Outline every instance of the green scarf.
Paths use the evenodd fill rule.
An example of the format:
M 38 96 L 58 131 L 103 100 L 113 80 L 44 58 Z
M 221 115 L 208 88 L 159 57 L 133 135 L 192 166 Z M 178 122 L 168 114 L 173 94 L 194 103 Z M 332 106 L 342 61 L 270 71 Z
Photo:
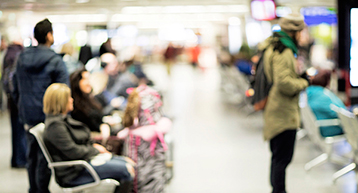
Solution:
M 282 43 L 284 45 L 292 50 L 294 54 L 297 54 L 298 50 L 298 49 L 292 38 L 286 33 L 282 31 L 278 32 L 277 32 L 280 36 L 279 35 L 279 39 Z

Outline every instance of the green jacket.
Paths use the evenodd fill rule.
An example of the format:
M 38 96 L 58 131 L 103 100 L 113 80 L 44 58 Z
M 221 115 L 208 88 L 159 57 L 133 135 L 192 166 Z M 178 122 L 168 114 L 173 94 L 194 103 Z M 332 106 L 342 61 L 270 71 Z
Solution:
M 266 48 L 264 55 L 264 67 L 265 73 L 269 81 L 274 82 L 269 93 L 268 100 L 264 112 L 264 139 L 269 140 L 286 130 L 292 130 L 297 129 L 300 125 L 299 107 L 298 105 L 299 95 L 300 91 L 304 90 L 308 85 L 308 82 L 297 74 L 295 69 L 296 59 L 291 49 L 286 48 L 281 54 L 279 51 L 273 51 L 273 46 L 269 42 L 277 40 L 270 38 L 266 40 L 266 45 L 261 45 Z

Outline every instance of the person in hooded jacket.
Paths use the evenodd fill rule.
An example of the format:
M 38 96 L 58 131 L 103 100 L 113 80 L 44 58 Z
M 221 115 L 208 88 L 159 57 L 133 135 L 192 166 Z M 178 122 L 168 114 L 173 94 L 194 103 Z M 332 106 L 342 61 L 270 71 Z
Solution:
M 300 75 L 297 64 L 297 51 L 298 41 L 300 37 L 300 31 L 304 29 L 305 25 L 303 15 L 292 13 L 280 19 L 279 24 L 282 30 L 274 33 L 262 46 L 265 50 L 263 60 L 265 74 L 269 82 L 272 82 L 273 84 L 269 92 L 268 99 L 264 111 L 264 139 L 270 141 L 270 149 L 272 154 L 271 161 L 270 181 L 273 189 L 272 193 L 286 193 L 285 181 L 286 169 L 288 165 L 292 160 L 297 129 L 300 125 L 299 108 L 298 103 L 299 97 L 299 93 L 309 85 L 308 77 Z
M 34 36 L 39 45 L 26 48 L 24 50 L 19 56 L 13 81 L 14 87 L 13 95 L 14 99 L 17 103 L 19 111 L 19 115 L 24 125 L 26 132 L 28 153 L 27 154 L 27 159 L 28 163 L 27 168 L 30 186 L 29 191 L 31 193 L 45 193 L 49 192 L 48 187 L 51 175 L 51 171 L 47 166 L 47 162 L 34 136 L 28 131 L 32 127 L 45 120 L 45 115 L 43 112 L 43 96 L 47 87 L 53 83 L 65 83 L 69 86 L 69 78 L 66 67 L 60 55 L 58 55 L 50 48 L 54 41 L 52 25 L 48 19 L 45 19 L 37 23 L 34 29 Z

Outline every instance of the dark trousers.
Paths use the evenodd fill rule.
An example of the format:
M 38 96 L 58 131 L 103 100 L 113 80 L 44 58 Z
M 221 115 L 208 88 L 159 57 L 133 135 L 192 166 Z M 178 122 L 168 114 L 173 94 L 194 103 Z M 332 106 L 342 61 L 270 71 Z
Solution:
M 270 148 L 272 153 L 271 164 L 271 171 L 270 176 L 271 184 L 273 189 L 272 193 L 286 193 L 285 186 L 285 181 L 286 169 L 288 165 L 291 161 L 293 156 L 295 140 L 296 136 L 296 130 L 286 130 L 270 140 Z
M 26 143 L 26 136 L 23 124 L 20 121 L 20 120 L 17 107 L 12 98 L 9 94 L 8 97 L 8 108 L 10 112 L 11 125 L 12 133 L 12 150 L 11 167 L 25 167 L 27 162 L 26 159 L 27 144 Z
M 28 162 L 27 166 L 29 181 L 30 186 L 29 193 L 49 193 L 49 192 L 48 188 L 51 176 L 51 171 L 48 167 L 47 164 L 48 164 L 37 142 L 35 137 L 32 134 L 27 131 L 26 134 L 28 147 L 27 158 L 27 162 Z

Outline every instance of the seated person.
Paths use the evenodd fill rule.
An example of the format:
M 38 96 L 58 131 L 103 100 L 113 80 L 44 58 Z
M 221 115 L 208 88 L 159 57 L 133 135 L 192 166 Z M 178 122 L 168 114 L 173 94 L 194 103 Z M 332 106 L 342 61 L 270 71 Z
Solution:
M 46 127 L 43 135 L 45 144 L 54 162 L 77 160 L 84 160 L 88 162 L 98 174 L 101 179 L 111 178 L 120 182 L 120 186 L 116 188 L 115 192 L 130 192 L 132 188 L 132 180 L 135 174 L 134 171 L 134 164 L 132 160 L 128 158 L 119 156 L 113 156 L 102 146 L 98 144 L 93 144 L 90 140 L 90 131 L 86 125 L 81 122 L 74 120 L 68 113 L 73 110 L 73 99 L 71 96 L 71 90 L 67 85 L 59 83 L 54 83 L 48 87 L 44 95 L 43 104 L 43 110 L 46 115 L 45 123 Z M 62 186 L 75 186 L 88 183 L 94 181 L 88 171 L 82 167 L 75 166 L 56 168 L 56 181 Z
M 251 62 L 252 57 L 251 52 L 252 52 L 250 48 L 247 44 L 243 44 L 241 48 L 240 49 L 239 53 L 235 56 L 236 60 L 235 59 L 234 64 L 238 69 L 239 71 L 246 75 L 252 75 L 252 60 Z
M 122 96 L 117 96 L 113 94 L 107 90 L 107 87 L 109 76 L 103 72 L 94 72 L 90 75 L 89 82 L 91 83 L 89 83 L 92 87 L 93 91 L 92 92 L 95 98 L 100 104 L 102 107 L 102 112 L 104 115 L 108 115 L 112 113 L 115 110 L 124 111 L 126 104 L 126 99 Z
M 107 86 L 107 90 L 111 93 L 117 96 L 122 96 L 126 98 L 128 97 L 128 93 L 125 91 L 129 88 L 138 86 L 138 78 L 133 74 L 128 71 L 125 64 L 119 64 L 119 63 L 115 55 L 111 53 L 106 53 L 101 56 L 101 65 L 104 69 L 104 71 L 109 77 L 108 83 Z
M 76 70 L 84 66 L 83 65 L 78 59 L 74 57 L 74 49 L 71 43 L 69 42 L 68 42 L 63 45 L 61 50 L 61 54 L 63 54 L 63 58 L 62 58 L 67 68 L 68 73 L 70 74 Z
M 111 104 L 107 105 L 111 107 L 102 106 L 102 105 L 92 93 L 93 90 L 89 80 L 90 74 L 86 69 L 82 68 L 72 73 L 70 77 L 72 96 L 74 100 L 74 109 L 71 114 L 73 118 L 84 123 L 88 126 L 91 131 L 96 131 L 101 132 L 103 142 L 108 138 L 110 134 L 113 129 L 111 129 L 113 125 L 118 124 L 116 120 L 112 119 L 112 116 L 108 116 L 104 117 L 103 110 L 106 109 L 113 109 L 120 106 L 124 99 L 118 101 L 118 106 L 111 106 L 115 104 L 112 100 Z M 102 122 L 105 117 L 106 123 Z M 103 81 L 101 80 L 97 80 L 98 82 Z
M 137 54 L 129 60 L 128 60 L 123 63 L 126 65 L 126 70 L 135 75 L 138 80 L 138 85 L 145 84 L 150 85 L 148 86 L 153 86 L 153 82 L 150 80 L 149 80 L 147 76 L 143 70 L 141 61 L 143 60 L 141 55 Z
M 250 61 L 242 59 L 239 59 L 235 61 L 235 65 L 241 73 L 245 74 L 246 75 L 252 75 L 252 63 Z
M 97 132 L 101 132 L 101 135 L 104 143 L 110 135 L 111 131 L 111 126 L 116 123 L 107 118 L 109 121 L 108 123 L 104 123 L 103 120 L 102 106 L 101 105 L 92 94 L 92 88 L 89 82 L 90 73 L 83 68 L 74 72 L 70 75 L 70 79 L 72 96 L 74 100 L 74 109 L 71 113 L 71 115 L 74 119 L 84 123 L 88 126 L 91 131 Z
M 311 84 L 306 90 L 308 103 L 312 110 L 318 120 L 329 119 L 338 119 L 337 113 L 330 109 L 330 103 L 342 108 L 346 108 L 342 101 L 332 92 L 329 89 L 325 88 L 328 84 L 330 80 L 330 72 L 326 70 L 319 70 L 318 74 L 311 78 Z M 324 127 L 320 127 L 321 135 L 324 137 L 333 136 L 343 134 L 342 128 L 339 126 L 328 126 Z

